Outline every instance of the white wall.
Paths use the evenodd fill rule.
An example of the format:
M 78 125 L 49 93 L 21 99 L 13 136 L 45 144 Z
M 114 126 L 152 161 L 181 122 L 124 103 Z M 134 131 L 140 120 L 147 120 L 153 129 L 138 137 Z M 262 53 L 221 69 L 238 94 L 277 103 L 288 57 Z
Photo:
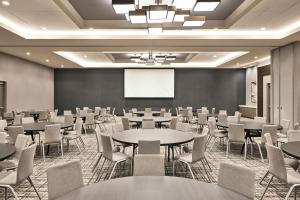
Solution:
M 256 106 L 256 103 L 252 103 L 251 100 L 251 82 L 256 82 L 257 85 L 257 68 L 255 67 L 250 67 L 252 68 L 247 68 L 246 73 L 246 105 Z
M 54 70 L 39 64 L 34 63 L 12 56 L 6 54 L 0 53 L 0 81 L 7 81 L 7 111 L 10 111 L 14 109 L 19 109 L 23 110 L 32 109 L 53 109 L 54 105 Z

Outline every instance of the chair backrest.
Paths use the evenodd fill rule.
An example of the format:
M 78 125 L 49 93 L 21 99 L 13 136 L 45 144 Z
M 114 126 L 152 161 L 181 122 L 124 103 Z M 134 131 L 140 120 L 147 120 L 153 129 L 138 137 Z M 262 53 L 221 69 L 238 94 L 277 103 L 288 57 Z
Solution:
M 212 109 L 211 113 L 214 114 L 215 114 L 215 108 L 212 108 Z
M 227 111 L 225 110 L 219 110 L 219 114 L 227 115 Z
M 229 126 L 228 137 L 229 141 L 238 142 L 243 142 L 245 141 L 245 137 L 244 126 L 243 124 L 236 124 L 230 123 Z
M 98 153 L 102 153 L 103 149 L 102 146 L 101 137 L 101 133 L 96 131 L 96 135 L 97 145 L 97 151 Z
M 121 118 L 121 119 L 124 131 L 125 130 L 129 130 L 130 128 L 129 119 L 126 117 L 125 117 Z
M 280 148 L 276 147 L 275 146 L 266 144 L 267 154 L 269 162 L 269 172 L 275 176 L 276 177 L 286 182 L 287 178 L 287 173 L 285 165 L 284 156 Z
M 204 135 L 208 135 L 209 133 L 209 128 L 205 127 L 202 129 L 202 133 L 200 134 Z
M 49 117 L 49 111 L 46 110 L 39 113 L 39 120 L 42 121 L 47 121 Z
M 57 142 L 61 141 L 62 137 L 60 131 L 60 129 L 61 125 L 59 124 L 52 124 L 50 125 L 46 125 L 45 128 L 45 143 L 53 142 Z
M 103 157 L 109 160 L 112 160 L 112 156 L 113 148 L 111 140 L 112 140 L 111 137 L 112 136 L 106 135 L 101 134 L 101 139 L 102 149 L 103 147 L 102 153 Z
M 77 135 L 81 135 L 82 134 L 82 130 L 83 126 L 81 125 L 83 125 L 83 121 L 79 121 L 81 120 L 77 121 L 76 120 L 75 126 L 75 130 Z
M 87 110 L 80 110 L 79 114 L 82 115 L 86 115 L 87 114 Z
M 133 113 L 137 112 L 137 108 L 133 108 L 131 109 Z
M 65 123 L 65 117 L 63 116 L 55 116 L 54 115 L 53 122 L 58 123 Z
M 16 125 L 20 125 L 21 123 L 22 116 L 20 115 L 15 115 L 14 117 L 13 124 Z
M 265 132 L 264 137 L 266 141 L 266 144 L 270 145 L 274 145 L 274 142 L 273 141 L 270 133 L 266 133 Z
M 132 118 L 133 117 L 133 113 L 132 113 L 128 112 L 130 113 L 125 113 L 124 117 L 127 118 Z
M 54 122 L 54 117 L 55 119 L 56 115 L 54 111 L 51 111 L 50 114 L 50 121 L 53 122 Z
M 155 140 L 151 141 L 147 140 L 143 141 L 144 140 L 139 140 L 138 143 L 138 153 L 141 154 L 160 154 L 160 140 Z
M 208 115 L 209 114 L 209 110 L 203 110 L 202 112 L 203 114 L 207 114 Z
M 185 109 L 190 110 L 192 110 L 192 108 L 193 107 L 189 106 Z
M 189 115 L 189 110 L 187 109 L 182 109 L 182 114 L 181 112 L 182 116 L 183 117 L 188 117 Z
M 288 142 L 300 141 L 300 130 L 288 130 L 287 132 L 287 136 Z
M 82 171 L 80 161 L 76 160 L 75 161 L 71 161 L 63 163 L 58 164 L 47 169 L 48 194 L 48 199 L 51 200 L 55 199 L 67 193 L 84 186 L 82 175 Z
M 189 123 L 177 122 L 176 129 L 176 130 L 186 132 L 191 132 L 192 131 L 191 126 Z
M 209 133 L 212 137 L 213 136 L 215 135 L 216 123 L 214 120 L 208 120 Z
M 64 110 L 63 114 L 66 115 L 72 115 L 72 111 L 70 110 Z
M 241 194 L 251 199 L 254 199 L 255 193 L 255 172 L 249 168 L 235 164 L 225 163 L 221 163 L 220 166 L 218 178 L 218 185 L 222 187 L 233 191 Z
M 22 150 L 18 164 L 17 170 L 17 174 L 16 183 L 19 184 L 29 177 L 33 172 L 33 167 L 34 157 L 36 149 L 37 144 L 33 144 L 33 145 L 26 147 Z
M 207 123 L 207 117 L 208 115 L 204 113 L 199 113 L 198 116 L 198 124 L 202 125 L 206 125 Z
M 147 118 L 152 117 L 153 117 L 151 110 L 150 112 L 146 112 L 145 110 L 144 117 L 149 117 Z
M 115 133 L 113 134 L 121 132 L 125 130 L 124 127 L 124 125 L 122 124 L 113 124 L 112 127 L 112 133 Z
M 145 112 L 151 112 L 153 110 L 150 108 L 145 108 Z
M 26 117 L 22 118 L 22 124 L 34 123 L 34 118 L 32 117 Z
M 165 111 L 160 111 L 160 117 L 164 117 L 164 114 L 167 112 Z
M 5 127 L 7 127 L 7 121 L 5 120 L 0 120 L 0 132 L 4 132 L 5 130 L 4 131 Z
M 163 116 L 163 117 L 167 118 L 171 118 L 172 117 L 172 113 L 168 112 L 165 112 Z
M 178 118 L 172 118 L 170 122 L 170 129 L 176 130 L 177 122 L 178 122 Z
M 144 154 L 139 154 L 134 157 L 134 170 L 133 175 L 136 176 L 164 176 L 165 174 L 164 160 L 164 156 L 162 155 L 154 154 L 150 154 L 142 155 Z
M 73 115 L 71 114 L 68 114 L 64 115 L 64 123 L 69 124 L 73 124 L 74 120 Z
M 86 114 L 85 124 L 91 125 L 95 123 L 94 116 L 94 114 L 93 113 L 90 113 Z
M 19 160 L 23 149 L 26 147 L 27 147 L 29 139 L 29 137 L 23 134 L 19 134 L 16 139 L 15 144 L 16 151 L 14 155 L 13 156 L 15 159 Z
M 219 114 L 218 115 L 218 122 L 223 123 L 223 122 L 227 122 L 227 114 L 221 113 Z
M 290 120 L 284 119 L 283 118 L 281 122 L 282 128 L 282 133 L 287 133 L 288 129 L 289 131 L 290 125 Z
M 79 114 L 80 114 L 80 108 L 78 107 L 76 107 L 76 113 Z
M 265 123 L 266 123 L 266 117 L 254 117 L 254 121 Z
M 90 108 L 88 107 L 83 107 L 83 110 L 88 110 Z
M 95 107 L 95 108 L 94 112 L 95 116 L 99 116 L 100 114 L 101 108 L 99 107 Z
M 207 110 L 207 107 L 201 107 L 202 112 L 203 110 Z
M 227 119 L 228 122 L 233 123 L 238 123 L 239 121 L 237 116 L 228 116 Z
M 106 108 L 101 108 L 101 110 L 100 115 L 103 116 L 107 114 L 107 112 Z
M 192 162 L 194 162 L 198 161 L 203 158 L 205 157 L 205 151 L 207 139 L 207 135 L 201 135 L 194 138 L 194 140 L 192 154 Z
M 271 137 L 273 144 L 276 143 L 277 143 L 277 130 L 278 126 L 276 125 L 264 125 L 262 131 L 262 135 L 261 133 L 262 140 L 261 138 L 262 143 L 266 143 L 267 142 L 265 136 L 266 133 L 269 133 Z
M 22 134 L 23 136 L 24 132 L 24 128 L 21 126 L 8 126 L 8 127 L 9 143 L 11 144 L 15 144 L 16 141 L 19 134 Z
M 154 119 L 143 119 L 142 122 L 142 129 L 154 129 L 155 128 L 155 124 Z
M 202 113 L 202 109 L 200 108 L 201 109 L 196 109 L 197 116 L 199 113 Z
M 161 108 L 161 111 L 165 111 L 166 113 L 166 108 Z

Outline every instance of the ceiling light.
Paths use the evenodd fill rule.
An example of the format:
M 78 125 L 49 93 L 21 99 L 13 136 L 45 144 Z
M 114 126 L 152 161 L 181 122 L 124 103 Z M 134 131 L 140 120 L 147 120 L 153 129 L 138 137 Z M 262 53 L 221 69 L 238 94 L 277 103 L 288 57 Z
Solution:
M 161 34 L 163 31 L 163 27 L 162 29 L 161 25 L 151 24 L 148 26 L 148 33 L 151 34 Z
M 48 59 L 46 59 L 45 62 L 49 63 L 51 61 Z
M 129 11 L 129 16 L 131 23 L 135 24 L 140 23 L 147 23 L 146 10 L 139 9 L 134 11 Z
M 215 58 L 217 58 L 217 55 L 212 56 Z
M 192 9 L 194 6 L 196 2 L 196 0 L 174 0 L 173 3 L 174 6 L 176 6 L 176 8 L 183 9 Z
M 90 27 L 89 30 L 94 30 L 94 28 L 92 27 Z
M 189 17 L 185 17 L 185 22 L 184 20 L 183 26 L 191 27 L 194 26 L 203 26 L 204 22 L 205 24 L 206 17 L 204 16 L 187 16 Z
M 64 68 L 64 65 L 61 65 L 61 68 Z
M 112 0 L 112 4 L 114 9 L 117 14 L 125 14 L 130 12 L 128 11 L 132 11 L 135 10 L 135 0 Z
M 256 57 L 255 55 L 254 59 L 258 59 L 257 55 Z
M 8 1 L 2 1 L 2 3 L 1 1 L 2 5 L 6 6 L 10 6 L 10 2 Z
M 265 27 L 261 27 L 260 30 L 265 31 L 267 29 Z
M 45 27 L 40 28 L 45 31 L 46 30 L 48 29 Z
M 147 23 L 152 24 L 159 23 L 163 23 L 168 22 L 172 23 L 175 15 L 176 7 L 174 6 L 168 6 L 167 9 L 167 17 L 163 19 L 150 19 L 150 13 L 149 8 L 144 6 L 143 9 L 147 10 Z
M 85 55 L 84 54 L 84 58 L 87 58 L 89 56 Z
M 155 59 L 158 61 L 164 61 L 166 58 L 166 56 L 162 55 L 159 55 L 155 56 Z
M 184 22 L 184 18 L 190 15 L 190 11 L 188 10 L 176 10 L 174 18 L 174 20 L 172 21 L 177 22 Z
M 139 62 L 140 61 L 140 57 L 138 56 L 132 56 L 131 55 L 130 60 L 134 62 Z
M 167 19 L 168 10 L 168 6 L 166 5 L 150 5 L 149 8 L 149 19 L 152 20 L 156 20 Z
M 172 61 L 176 60 L 176 56 L 167 56 L 166 59 L 168 61 Z
M 32 54 L 30 52 L 26 52 L 26 55 L 29 56 Z
M 214 11 L 219 4 L 220 4 L 221 0 L 197 0 L 197 2 L 193 10 L 194 11 Z
M 173 22 L 174 16 L 175 16 L 176 8 L 175 6 L 168 6 L 168 12 L 166 22 Z

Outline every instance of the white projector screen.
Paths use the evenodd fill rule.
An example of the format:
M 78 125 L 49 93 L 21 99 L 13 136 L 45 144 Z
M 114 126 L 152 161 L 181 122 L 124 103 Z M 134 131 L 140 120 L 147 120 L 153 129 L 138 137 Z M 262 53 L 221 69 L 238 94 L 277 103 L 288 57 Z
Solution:
M 124 69 L 124 94 L 125 98 L 174 98 L 174 69 Z

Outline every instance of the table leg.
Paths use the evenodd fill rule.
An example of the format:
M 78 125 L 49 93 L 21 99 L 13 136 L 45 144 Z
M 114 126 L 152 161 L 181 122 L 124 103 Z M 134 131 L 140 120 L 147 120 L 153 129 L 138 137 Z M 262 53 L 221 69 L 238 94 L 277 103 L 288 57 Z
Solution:
M 136 145 L 134 144 L 132 145 L 133 149 L 132 154 L 132 158 L 131 171 L 131 172 L 133 176 L 134 164 L 134 160 Z
M 168 144 L 168 162 L 170 162 L 170 146 Z

